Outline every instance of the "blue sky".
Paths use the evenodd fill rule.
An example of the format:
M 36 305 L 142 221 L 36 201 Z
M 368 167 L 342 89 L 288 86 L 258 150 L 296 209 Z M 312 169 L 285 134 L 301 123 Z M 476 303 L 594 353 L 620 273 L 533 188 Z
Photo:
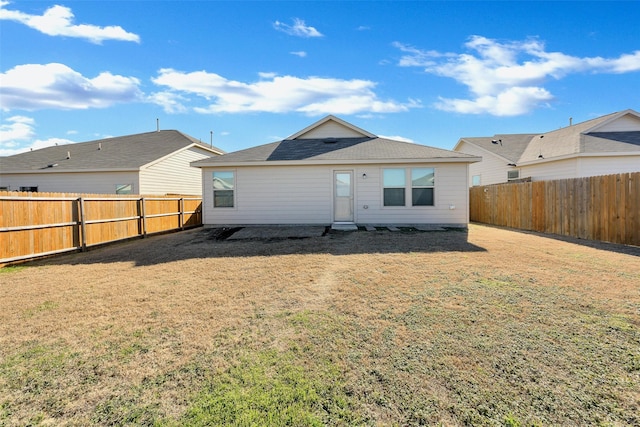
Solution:
M 213 144 L 229 152 L 282 139 L 331 113 L 375 134 L 443 148 L 452 149 L 460 137 L 547 131 L 575 123 L 624 109 L 640 110 L 640 1 L 564 2 L 362 1 L 350 2 L 86 1 L 0 1 L 0 155 L 10 155 L 33 148 L 153 131 L 159 118 L 160 129 L 176 129 L 209 143 L 213 131 Z

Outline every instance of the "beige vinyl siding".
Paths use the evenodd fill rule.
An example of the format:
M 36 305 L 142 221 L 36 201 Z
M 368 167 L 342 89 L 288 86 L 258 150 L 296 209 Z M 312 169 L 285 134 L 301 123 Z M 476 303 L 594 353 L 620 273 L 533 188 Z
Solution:
M 393 168 L 434 167 L 436 171 L 435 206 L 409 206 L 394 208 L 382 206 L 382 191 L 381 180 L 383 165 L 300 166 L 270 167 L 203 168 L 204 225 L 265 224 L 320 224 L 327 225 L 333 223 L 333 172 L 354 170 L 354 221 L 363 224 L 449 224 L 466 226 L 468 222 L 468 205 L 467 164 L 447 163 L 443 164 L 392 165 Z M 233 208 L 213 208 L 212 173 L 212 171 L 235 170 L 235 203 Z M 456 206 L 452 211 L 450 205 Z
M 388 166 L 375 165 L 356 168 L 355 176 L 357 197 L 355 206 L 356 216 L 356 222 L 364 224 L 438 224 L 461 225 L 465 226 L 468 222 L 468 203 L 467 164 L 447 163 L 445 164 L 422 164 L 416 165 L 404 164 Z M 435 183 L 434 206 L 411 206 L 411 200 L 407 199 L 407 206 L 399 207 L 384 207 L 382 201 L 382 170 L 387 167 L 408 169 L 419 167 L 435 167 Z M 367 177 L 363 179 L 365 172 Z M 410 181 L 406 185 L 411 186 Z M 451 205 L 455 209 L 450 209 Z
M 133 193 L 139 193 L 139 184 L 137 172 L 82 172 L 80 173 L 55 173 L 21 174 L 2 175 L 0 179 L 2 187 L 9 186 L 11 190 L 19 190 L 20 187 L 38 187 L 38 192 L 90 193 L 91 194 L 115 194 L 116 185 L 125 184 L 133 184 Z
M 482 161 L 469 164 L 469 181 L 468 186 L 472 187 L 472 177 L 475 175 L 481 175 L 481 180 L 480 185 L 487 185 L 507 182 L 507 172 L 510 170 L 516 170 L 517 168 L 506 166 L 510 163 L 508 160 L 497 157 L 487 151 L 465 142 L 462 142 L 456 151 L 482 157 Z
M 332 220 L 332 169 L 325 167 L 245 167 L 236 169 L 222 168 L 203 168 L 204 210 L 204 224 L 330 224 Z M 212 172 L 214 171 L 235 170 L 235 199 L 234 208 L 213 208 Z
M 196 147 L 193 147 L 174 154 L 140 171 L 141 194 L 158 195 L 170 194 L 193 195 L 201 195 L 202 190 L 201 169 L 189 166 L 191 162 L 211 157 L 211 153 Z

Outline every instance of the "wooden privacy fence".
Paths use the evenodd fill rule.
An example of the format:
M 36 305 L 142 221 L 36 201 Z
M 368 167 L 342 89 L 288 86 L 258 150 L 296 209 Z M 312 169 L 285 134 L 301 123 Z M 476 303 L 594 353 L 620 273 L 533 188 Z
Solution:
M 477 222 L 526 230 L 570 236 L 586 239 L 640 246 L 640 172 L 601 176 L 559 180 L 501 184 L 470 188 L 470 220 Z
M 91 246 L 149 234 L 198 226 L 202 224 L 200 197 L 165 196 L 142 197 L 103 195 L 77 195 L 53 193 L 32 193 L 0 192 L 0 264 L 75 250 L 83 250 Z

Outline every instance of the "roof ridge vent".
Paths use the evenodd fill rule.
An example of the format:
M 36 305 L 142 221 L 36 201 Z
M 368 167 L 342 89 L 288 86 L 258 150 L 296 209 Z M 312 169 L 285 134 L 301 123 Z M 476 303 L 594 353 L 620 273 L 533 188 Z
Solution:
M 337 143 L 338 142 L 338 138 L 332 137 L 326 137 L 328 138 L 324 138 L 323 141 L 324 143 L 329 144 Z

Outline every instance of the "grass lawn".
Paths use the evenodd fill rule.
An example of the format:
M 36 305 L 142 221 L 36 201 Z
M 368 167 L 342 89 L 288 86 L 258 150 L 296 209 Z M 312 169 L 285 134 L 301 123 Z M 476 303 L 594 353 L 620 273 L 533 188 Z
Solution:
M 640 425 L 640 248 L 554 238 L 471 224 L 469 231 L 423 232 L 333 232 L 325 236 L 295 240 L 239 241 L 219 240 L 214 230 L 201 229 L 138 240 L 0 270 L 0 425 L 152 425 L 156 426 L 229 425 L 403 425 Z

